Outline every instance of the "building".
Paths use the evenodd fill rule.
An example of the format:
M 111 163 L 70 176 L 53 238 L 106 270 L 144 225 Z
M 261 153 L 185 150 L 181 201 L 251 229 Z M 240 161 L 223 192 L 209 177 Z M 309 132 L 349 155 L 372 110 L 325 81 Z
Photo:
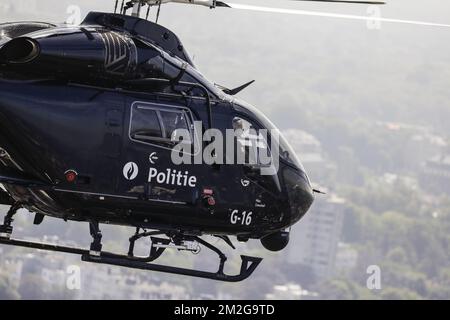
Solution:
M 5 1 L 1 6 L 3 10 L 9 13 L 18 13 L 23 14 L 30 13 L 34 13 L 39 11 L 39 7 L 38 2 L 37 0 L 16 0 L 14 1 Z
M 378 122 L 377 125 L 385 130 L 392 137 L 402 137 L 403 142 L 401 152 L 395 156 L 398 168 L 403 170 L 407 169 L 412 171 L 416 171 L 420 170 L 421 164 L 427 160 L 432 155 L 439 154 L 449 147 L 445 137 L 436 132 L 432 127 L 427 127 L 395 122 Z
M 23 261 L 19 258 L 3 256 L 0 262 L 0 267 L 3 274 L 7 276 L 8 285 L 12 290 L 17 290 L 21 281 L 23 265 Z
M 294 225 L 291 234 L 290 244 L 288 248 L 288 262 L 294 264 L 302 264 L 310 267 L 318 280 L 322 280 L 330 277 L 335 274 L 335 263 L 345 210 L 346 210 L 346 201 L 334 194 L 318 198 L 308 213 L 298 224 Z
M 299 284 L 289 283 L 285 285 L 275 285 L 272 292 L 265 295 L 266 300 L 310 300 L 317 299 L 319 294 L 302 289 L 302 288 Z
M 450 194 L 450 155 L 444 155 L 442 156 L 436 156 L 426 161 L 423 165 L 422 172 L 420 178 L 420 182 L 423 188 L 424 189 L 434 193 L 443 194 Z
M 185 287 L 164 281 L 160 281 L 154 277 L 154 274 L 146 275 L 142 272 L 113 266 L 101 266 L 94 264 L 85 263 L 81 265 L 81 284 L 80 295 L 83 299 L 98 300 L 110 299 L 153 300 L 163 299 L 172 300 L 189 299 L 190 297 Z
M 349 244 L 341 242 L 339 242 L 337 249 L 335 263 L 335 271 L 341 273 L 345 273 L 349 272 L 356 267 L 358 259 L 358 251 L 353 247 Z
M 330 175 L 335 170 L 335 166 L 325 158 L 321 143 L 316 137 L 309 133 L 298 129 L 288 129 L 282 131 L 283 135 L 290 144 L 310 175 L 316 180 L 324 181 L 326 177 Z

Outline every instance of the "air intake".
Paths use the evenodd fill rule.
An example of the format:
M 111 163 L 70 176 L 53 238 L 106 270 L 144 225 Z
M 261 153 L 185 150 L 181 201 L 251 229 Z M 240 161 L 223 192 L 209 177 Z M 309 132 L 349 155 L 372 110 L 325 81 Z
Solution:
M 35 40 L 28 38 L 15 38 L 4 45 L 0 50 L 0 62 L 4 63 L 13 64 L 22 64 L 27 63 L 35 59 L 39 54 L 39 44 Z

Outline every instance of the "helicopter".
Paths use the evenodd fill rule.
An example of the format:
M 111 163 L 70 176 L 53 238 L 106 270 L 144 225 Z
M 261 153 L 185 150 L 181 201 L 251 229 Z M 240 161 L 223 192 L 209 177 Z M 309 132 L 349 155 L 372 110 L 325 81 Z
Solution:
M 90 12 L 79 25 L 73 26 L 39 22 L 13 22 L 0 24 L 0 204 L 11 206 L 0 228 L 0 243 L 4 244 L 81 255 L 83 261 L 232 282 L 242 281 L 250 276 L 261 262 L 261 258 L 242 255 L 239 274 L 229 275 L 224 272 L 227 256 L 218 248 L 201 237 L 207 235 L 216 237 L 235 250 L 231 236 L 242 242 L 257 238 L 270 251 L 281 251 L 288 245 L 290 228 L 307 213 L 319 191 L 313 188 L 306 172 L 295 152 L 276 127 L 260 110 L 234 96 L 251 85 L 253 81 L 232 89 L 211 82 L 200 73 L 179 38 L 173 32 L 157 23 L 161 6 L 170 2 L 184 4 L 263 11 L 262 7 L 243 6 L 210 0 L 134 0 L 120 3 L 116 0 L 113 13 Z M 69 221 L 88 222 L 92 243 L 88 249 L 12 238 L 14 216 L 21 207 L 34 214 L 34 224 L 39 225 L 48 216 Z M 213 272 L 153 263 L 168 249 L 198 253 L 203 246 L 219 256 L 218 270 Z M 135 234 L 130 235 L 128 253 L 118 254 L 102 250 L 101 224 L 111 224 L 136 228 Z M 135 255 L 136 241 L 146 238 L 151 242 L 148 256 Z M 317 1 L 383 5 L 380 1 Z M 148 21 L 150 7 L 157 7 L 156 22 Z M 378 18 L 382 21 L 424 24 L 417 22 Z M 139 17 L 146 6 L 146 19 Z M 217 143 L 225 136 L 225 143 Z

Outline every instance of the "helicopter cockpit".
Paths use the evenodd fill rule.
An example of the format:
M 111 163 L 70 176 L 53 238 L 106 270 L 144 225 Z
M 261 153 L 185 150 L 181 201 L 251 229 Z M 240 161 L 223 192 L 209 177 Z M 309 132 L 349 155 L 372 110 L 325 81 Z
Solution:
M 223 272 L 226 255 L 199 237 L 205 234 L 218 236 L 232 246 L 229 235 L 236 236 L 238 240 L 260 239 L 266 249 L 276 251 L 283 249 L 289 241 L 288 228 L 305 214 L 313 202 L 314 194 L 304 169 L 292 149 L 271 121 L 257 109 L 233 97 L 253 81 L 231 90 L 208 80 L 198 71 L 178 38 L 166 28 L 134 16 L 93 12 L 78 26 L 64 26 L 32 25 L 34 32 L 9 33 L 0 44 L 0 109 L 2 158 L 8 161 L 2 177 L 12 206 L 0 229 L 6 236 L 3 243 L 18 244 L 8 238 L 12 232 L 11 218 L 21 206 L 36 213 L 35 224 L 40 224 L 45 215 L 77 221 L 88 221 L 93 241 L 89 250 L 77 250 L 88 261 L 155 270 L 153 263 L 169 245 L 178 249 L 187 241 L 200 243 L 219 254 L 219 271 L 215 273 L 164 266 L 163 271 L 229 281 L 237 281 L 248 277 L 260 261 L 259 258 L 242 256 L 241 273 L 228 278 Z M 100 223 L 116 224 L 137 227 L 136 234 L 130 240 L 130 251 L 124 256 L 102 252 Z M 149 257 L 134 257 L 133 250 L 135 239 L 152 236 L 152 245 Z M 253 163 L 227 162 L 238 156 L 237 148 L 242 148 L 246 158 L 253 158 Z M 19 242 L 20 245 L 55 250 L 54 246 Z M 207 136 L 213 131 L 226 136 L 225 149 L 219 138 Z M 228 138 L 229 129 L 242 130 L 241 135 Z M 56 251 L 73 252 L 69 247 L 58 247 Z M 174 154 L 187 161 L 176 164 Z M 229 141 L 233 142 L 233 152 L 228 153 Z M 179 137 L 177 130 L 189 133 Z M 139 8 L 140 2 L 133 1 L 134 7 Z
M 279 130 L 260 110 L 248 103 L 238 99 L 234 99 L 235 107 L 240 109 L 244 109 L 250 112 L 263 127 L 268 130 L 274 130 L 278 132 L 279 140 L 279 154 L 280 158 L 290 165 L 295 167 L 299 169 L 300 171 L 305 172 L 305 169 L 293 148 L 287 141 L 284 136 Z

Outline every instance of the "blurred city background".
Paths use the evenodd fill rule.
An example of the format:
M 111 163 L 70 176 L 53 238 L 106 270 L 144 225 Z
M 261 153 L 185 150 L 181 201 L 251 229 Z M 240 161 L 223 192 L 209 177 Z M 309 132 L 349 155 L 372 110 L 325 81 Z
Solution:
M 316 186 L 328 194 L 316 196 L 316 201 L 306 217 L 293 227 L 289 246 L 281 253 L 271 253 L 263 249 L 258 240 L 238 245 L 238 253 L 265 257 L 262 264 L 247 281 L 231 284 L 171 275 L 84 263 L 74 256 L 0 246 L 0 299 L 364 299 L 450 299 L 450 40 L 450 29 L 385 23 L 371 28 L 363 21 L 217 9 L 171 4 L 162 8 L 160 22 L 179 36 L 200 70 L 206 77 L 224 86 L 234 87 L 255 78 L 256 83 L 241 93 L 240 97 L 258 107 L 277 124 L 294 147 Z M 91 11 L 113 11 L 114 0 L 59 0 L 2 0 L 0 4 L 0 23 L 19 20 L 74 22 Z M 87 223 L 64 222 L 47 217 L 39 227 L 33 225 L 33 215 L 23 210 L 16 216 L 14 237 L 88 246 L 90 238 Z M 391 0 L 381 10 L 382 17 L 450 23 L 450 2 L 442 0 Z M 233 0 L 233 2 L 289 8 L 366 15 L 370 9 L 365 5 L 328 4 L 269 0 L 264 1 Z M 104 226 L 105 249 L 126 252 L 128 237 L 135 231 L 129 228 Z M 215 257 L 202 253 L 197 256 L 172 252 L 164 255 L 164 262 L 206 268 L 215 266 Z M 381 288 L 367 285 L 373 266 L 379 268 Z M 81 277 L 78 286 L 72 287 L 67 282 L 77 269 Z M 2 217 L 8 207 L 1 207 Z M 233 262 L 239 264 L 237 253 Z

